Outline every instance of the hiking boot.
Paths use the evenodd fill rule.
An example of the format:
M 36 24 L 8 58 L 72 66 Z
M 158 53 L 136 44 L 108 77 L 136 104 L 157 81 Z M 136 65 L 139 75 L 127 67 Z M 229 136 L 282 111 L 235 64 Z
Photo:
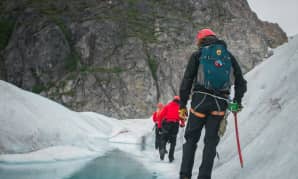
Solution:
M 174 160 L 175 159 L 173 155 L 169 155 L 169 161 L 171 164 Z
M 165 152 L 165 151 L 166 150 L 162 149 L 158 152 L 160 152 L 160 159 L 163 160 L 164 160 Z

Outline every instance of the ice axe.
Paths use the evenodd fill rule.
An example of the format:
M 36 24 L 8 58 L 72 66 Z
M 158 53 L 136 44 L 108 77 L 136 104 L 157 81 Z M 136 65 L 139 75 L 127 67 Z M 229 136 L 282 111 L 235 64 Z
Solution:
M 241 149 L 239 136 L 238 125 L 237 112 L 240 111 L 239 105 L 236 103 L 231 102 L 229 105 L 228 109 L 233 113 L 234 117 L 235 126 L 236 136 L 237 146 L 238 152 L 240 163 L 241 168 L 243 168 L 243 161 Z
M 236 135 L 237 146 L 238 152 L 240 163 L 241 168 L 243 168 L 243 160 L 241 150 L 239 136 L 238 126 L 237 117 L 237 112 L 233 112 L 234 116 L 235 125 Z

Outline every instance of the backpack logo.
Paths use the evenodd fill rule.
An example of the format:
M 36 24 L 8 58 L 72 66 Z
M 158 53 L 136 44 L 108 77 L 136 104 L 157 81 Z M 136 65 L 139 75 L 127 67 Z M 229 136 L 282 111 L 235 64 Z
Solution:
M 215 66 L 218 67 L 218 68 L 223 66 L 223 62 L 220 60 L 216 60 L 214 63 Z
M 232 66 L 231 57 L 228 51 L 224 45 L 218 44 L 210 44 L 212 45 L 205 46 L 200 49 L 201 50 L 201 54 L 199 60 L 200 62 L 198 71 L 198 75 L 197 79 L 199 84 L 210 90 L 219 90 L 217 91 L 226 90 L 230 90 L 230 87 L 233 83 L 233 73 Z

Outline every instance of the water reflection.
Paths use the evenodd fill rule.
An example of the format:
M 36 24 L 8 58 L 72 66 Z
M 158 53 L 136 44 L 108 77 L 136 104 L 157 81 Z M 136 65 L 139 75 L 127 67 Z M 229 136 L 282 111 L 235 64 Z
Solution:
M 67 179 L 149 179 L 156 178 L 156 176 L 154 176 L 139 163 L 130 157 L 127 154 L 117 150 L 118 151 L 113 151 L 109 153 L 106 156 L 97 158 L 89 163 L 79 171 L 77 172 L 72 176 Z
M 6 165 L 0 164 L 0 178 L 3 179 L 154 179 L 158 177 L 149 171 L 138 162 L 132 158 L 129 154 L 117 150 L 108 152 L 105 156 L 99 157 L 93 160 L 80 160 L 76 161 L 60 162 L 37 164 L 26 164 L 16 165 L 10 164 Z

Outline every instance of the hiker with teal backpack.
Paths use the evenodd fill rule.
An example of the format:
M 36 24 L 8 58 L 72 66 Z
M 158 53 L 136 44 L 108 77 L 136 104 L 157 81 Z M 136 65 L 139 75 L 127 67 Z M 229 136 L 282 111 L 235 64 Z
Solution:
M 242 109 L 241 100 L 246 90 L 246 81 L 243 77 L 240 67 L 233 55 L 227 50 L 227 46 L 225 42 L 217 38 L 215 33 L 210 29 L 203 29 L 198 32 L 197 37 L 197 43 L 199 50 L 193 53 L 188 63 L 180 88 L 180 100 L 179 115 L 184 119 L 188 114 L 186 107 L 187 102 L 191 93 L 191 106 L 185 133 L 184 137 L 186 141 L 183 145 L 183 153 L 180 174 L 180 179 L 191 179 L 195 153 L 197 146 L 197 142 L 199 141 L 203 127 L 205 127 L 204 147 L 203 152 L 201 166 L 200 164 L 198 179 L 211 179 L 211 175 L 214 159 L 216 155 L 216 148 L 220 139 L 218 134 L 220 123 L 224 117 L 229 104 L 228 104 L 231 86 L 234 85 L 235 93 L 232 105 L 234 114 Z

